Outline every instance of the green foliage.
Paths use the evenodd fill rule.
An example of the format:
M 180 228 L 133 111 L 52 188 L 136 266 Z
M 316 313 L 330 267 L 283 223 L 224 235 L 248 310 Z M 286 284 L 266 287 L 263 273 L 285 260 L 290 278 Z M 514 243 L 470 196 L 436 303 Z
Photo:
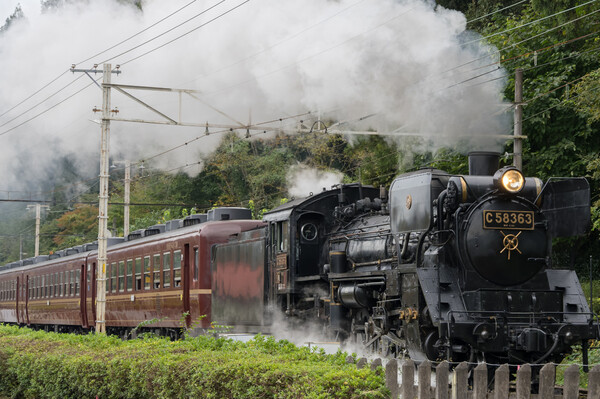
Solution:
M 326 355 L 322 351 L 296 346 L 286 341 L 277 341 L 270 337 L 258 336 L 247 343 L 204 336 L 177 341 L 159 338 L 125 341 L 113 337 L 90 335 L 77 335 L 45 333 L 5 326 L 0 327 L 0 395 L 43 398 L 63 397 L 68 398 L 90 397 L 143 398 L 148 397 L 171 398 L 201 397 L 208 398 L 385 398 L 390 393 L 384 386 L 382 371 L 374 372 L 367 368 L 358 370 L 355 365 L 345 364 L 345 354 Z
M 581 345 L 573 346 L 573 352 L 567 356 L 565 358 L 557 367 L 556 374 L 556 381 L 558 385 L 564 385 L 564 372 L 572 364 L 582 365 L 583 363 Z M 591 343 L 588 354 L 588 363 L 590 366 L 590 370 L 594 365 L 600 364 L 600 341 L 590 341 Z M 583 367 L 579 367 L 579 371 L 580 379 L 579 384 L 581 388 L 588 388 L 588 373 L 583 372 Z

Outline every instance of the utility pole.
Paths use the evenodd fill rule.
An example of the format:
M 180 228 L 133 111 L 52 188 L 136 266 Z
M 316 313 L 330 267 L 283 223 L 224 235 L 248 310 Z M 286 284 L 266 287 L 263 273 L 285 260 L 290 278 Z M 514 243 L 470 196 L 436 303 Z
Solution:
M 101 134 L 100 184 L 99 195 L 99 217 L 98 238 L 97 279 L 96 306 L 96 334 L 106 334 L 105 318 L 106 290 L 107 239 L 108 199 L 109 167 L 110 120 L 110 112 L 111 88 L 105 85 L 111 84 L 111 64 L 103 64 L 103 83 L 102 87 L 103 97 L 102 111 Z
M 39 256 L 39 245 L 40 229 L 41 209 L 42 207 L 46 209 L 50 208 L 48 207 L 50 206 L 38 204 L 32 205 L 28 205 L 26 209 L 30 209 L 35 208 L 36 215 L 35 216 L 36 221 L 35 238 L 35 249 L 34 256 Z
M 127 237 L 129 233 L 130 215 L 130 194 L 131 172 L 131 168 L 130 161 L 126 159 L 125 164 L 124 199 L 124 237 Z
M 515 72 L 515 100 L 514 123 L 514 132 L 513 155 L 513 165 L 520 170 L 522 170 L 522 118 L 523 112 L 522 108 L 523 94 L 523 71 L 521 68 L 517 68 Z
M 129 235 L 130 220 L 130 196 L 131 174 L 131 161 L 127 160 L 123 162 L 125 165 L 124 191 L 124 227 L 123 234 L 125 238 Z M 114 162 L 112 167 L 116 167 L 116 165 L 122 162 Z
M 103 78 L 101 87 L 103 99 L 102 109 L 101 134 L 100 176 L 99 202 L 98 245 L 97 272 L 96 315 L 96 320 L 95 325 L 97 334 L 106 334 L 105 317 L 106 293 L 106 277 L 108 222 L 108 198 L 109 164 L 110 126 L 111 78 L 111 74 L 120 74 L 119 65 L 113 71 L 111 64 L 103 64 Z M 81 72 L 86 74 L 97 85 L 96 80 L 91 77 L 90 73 L 100 73 L 95 64 L 92 70 L 79 69 L 75 69 L 75 65 L 72 65 L 70 72 Z

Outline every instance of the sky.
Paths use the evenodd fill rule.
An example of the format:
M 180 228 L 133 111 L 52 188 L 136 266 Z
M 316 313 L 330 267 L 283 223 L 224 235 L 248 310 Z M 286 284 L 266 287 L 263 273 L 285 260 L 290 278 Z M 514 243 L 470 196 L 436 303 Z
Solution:
M 83 176 L 97 176 L 99 153 L 99 115 L 91 110 L 102 105 L 101 92 L 86 75 L 67 72 L 73 63 L 84 70 L 105 62 L 120 66 L 121 75 L 112 75 L 113 83 L 190 89 L 198 92 L 182 96 L 181 120 L 191 123 L 232 126 L 252 123 L 290 131 L 301 125 L 312 127 L 317 119 L 340 123 L 337 128 L 356 130 L 373 129 L 393 135 L 389 138 L 404 143 L 415 141 L 412 134 L 427 135 L 431 148 L 470 137 L 469 148 L 497 150 L 499 141 L 480 138 L 510 132 L 506 117 L 497 117 L 502 109 L 503 71 L 494 65 L 495 51 L 466 29 L 466 19 L 461 13 L 439 7 L 427 0 L 290 0 L 283 2 L 275 0 L 212 0 L 143 1 L 144 12 L 112 0 L 76 1 L 56 11 L 41 14 L 38 0 L 20 0 L 26 18 L 12 25 L 0 38 L 0 165 L 4 177 L 0 190 L 37 190 L 41 181 L 51 178 L 58 159 L 66 156 Z M 145 160 L 155 167 L 171 171 L 197 162 L 214 149 L 227 129 L 211 128 L 207 137 L 205 128 L 111 122 L 111 154 L 114 159 Z M 110 99 L 120 118 L 157 120 L 161 118 L 117 92 Z M 179 98 L 175 93 L 135 92 L 137 96 L 176 120 L 179 116 Z M 12 14 L 17 1 L 0 1 L 0 19 Z M 261 130 L 251 130 L 251 136 L 264 137 Z M 184 168 L 192 174 L 200 169 Z M 480 79 L 468 80 L 485 72 Z M 246 129 L 236 130 L 244 137 Z

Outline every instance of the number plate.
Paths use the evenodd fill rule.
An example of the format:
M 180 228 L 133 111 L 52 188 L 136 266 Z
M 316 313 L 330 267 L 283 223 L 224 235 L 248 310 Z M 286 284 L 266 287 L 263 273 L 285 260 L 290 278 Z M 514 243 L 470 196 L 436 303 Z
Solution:
M 534 230 L 534 211 L 497 211 L 483 210 L 483 229 L 503 229 L 526 230 Z

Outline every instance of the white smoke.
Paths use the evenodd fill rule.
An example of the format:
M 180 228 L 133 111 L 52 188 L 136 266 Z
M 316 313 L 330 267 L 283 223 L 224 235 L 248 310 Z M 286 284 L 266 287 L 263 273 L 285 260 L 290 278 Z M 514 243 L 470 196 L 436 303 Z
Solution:
M 334 185 L 341 183 L 343 178 L 343 174 L 339 172 L 323 171 L 309 167 L 305 165 L 299 164 L 291 167 L 287 175 L 288 189 L 288 193 L 293 197 L 300 198 L 319 193 L 325 189 L 328 190 Z
M 181 119 L 187 122 L 232 125 L 278 120 L 265 126 L 293 130 L 303 118 L 306 127 L 313 123 L 318 112 L 324 121 L 356 120 L 366 115 L 377 114 L 364 122 L 344 124 L 338 128 L 375 129 L 396 134 L 401 138 L 408 133 L 431 135 L 443 143 L 468 135 L 499 134 L 511 127 L 493 114 L 500 110 L 503 79 L 477 84 L 503 75 L 500 69 L 464 84 L 448 87 L 495 68 L 475 69 L 494 62 L 494 49 L 478 44 L 460 45 L 474 36 L 465 34 L 466 20 L 463 14 L 438 7 L 430 0 L 381 0 L 376 2 L 361 0 L 253 0 L 220 17 L 242 1 L 227 0 L 207 13 L 147 44 L 140 45 L 218 2 L 198 0 L 181 12 L 122 45 L 76 67 L 85 69 L 109 59 L 112 65 L 121 64 L 122 75 L 112 77 L 113 83 L 182 88 L 200 90 L 202 103 L 184 95 Z M 15 22 L 0 38 L 0 115 L 76 63 L 127 38 L 190 2 L 149 0 L 142 3 L 144 12 L 115 0 L 71 1 L 63 8 L 42 14 L 37 0 L 21 1 L 26 19 Z M 60 156 L 68 155 L 78 170 L 93 176 L 97 174 L 100 129 L 91 108 L 102 106 L 101 91 L 93 85 L 66 102 L 6 134 L 1 134 L 92 82 L 86 75 L 47 102 L 43 99 L 82 74 L 67 73 L 35 97 L 0 118 L 1 165 L 5 188 L 14 189 L 38 180 Z M 219 141 L 221 134 L 204 135 L 205 128 L 112 122 L 111 129 L 111 153 L 115 159 L 142 160 L 189 141 L 184 147 L 151 160 L 155 165 L 167 169 L 197 162 L 201 154 L 208 154 Z M 132 92 L 174 119 L 178 119 L 178 95 L 171 93 Z M 124 96 L 114 92 L 111 107 L 118 107 L 120 118 L 162 119 Z M 202 24 L 207 24 L 182 38 L 133 61 L 138 56 Z M 9 123 L 8 121 L 42 100 L 41 106 Z M 4 1 L 0 12 L 10 16 L 17 2 L 9 8 Z M 137 45 L 139 49 L 114 57 Z M 290 117 L 312 111 L 311 116 Z M 301 190 L 316 191 L 322 187 Z

